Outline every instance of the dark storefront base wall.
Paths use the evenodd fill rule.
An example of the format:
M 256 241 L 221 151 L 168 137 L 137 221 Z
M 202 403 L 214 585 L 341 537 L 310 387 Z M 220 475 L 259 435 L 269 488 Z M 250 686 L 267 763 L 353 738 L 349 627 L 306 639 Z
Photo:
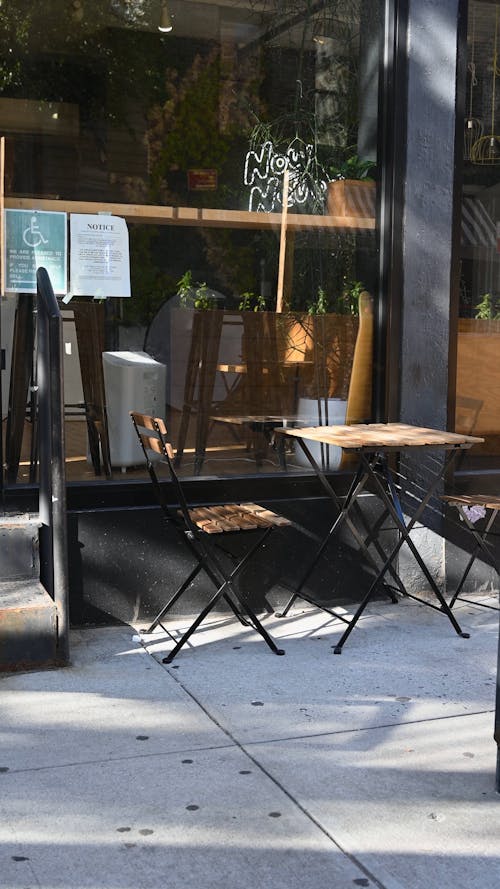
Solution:
M 459 527 L 456 520 L 446 523 L 445 549 L 446 577 L 446 586 L 447 598 L 451 597 L 461 579 L 475 545 L 472 535 L 464 529 Z M 474 562 L 463 586 L 463 595 L 497 592 L 499 588 L 499 578 L 495 569 L 486 563 L 484 554 L 480 553 Z M 494 555 L 500 564 L 500 539 L 490 537 L 490 543 L 494 543 Z
M 113 508 L 91 508 L 89 492 L 68 488 L 69 502 L 68 527 L 71 621 L 74 626 L 105 623 L 111 620 L 127 622 L 146 621 L 155 615 L 192 566 L 191 556 L 180 540 L 166 525 L 160 509 L 152 504 L 150 486 L 139 486 L 132 492 L 119 489 L 113 495 Z M 263 604 L 263 594 L 272 587 L 272 603 L 277 607 L 287 599 L 287 586 L 295 586 L 316 545 L 314 539 L 294 528 L 275 531 L 256 562 L 243 574 L 242 583 L 256 609 Z M 331 543 L 305 589 L 326 604 L 348 604 L 360 601 L 372 577 L 350 533 L 346 530 L 339 543 Z M 310 532 L 324 533 L 331 523 L 333 512 L 332 504 L 304 481 L 294 485 L 287 498 L 280 489 L 273 500 L 257 499 L 286 515 Z M 445 523 L 446 591 L 451 596 L 473 546 L 473 541 L 453 516 L 451 521 Z M 479 558 L 465 587 L 466 591 L 498 589 L 497 574 Z M 179 603 L 177 614 L 191 614 L 211 591 L 210 584 L 200 577 Z M 36 496 L 26 490 L 16 504 L 16 510 L 36 511 Z M 368 496 L 363 499 L 363 507 L 371 517 L 378 514 L 377 500 Z M 387 530 L 384 543 L 394 540 L 394 532 Z M 196 484 L 191 493 L 201 492 L 201 485 Z M 495 548 L 500 561 L 500 537 Z M 134 506 L 120 504 L 122 497 L 125 502 L 133 500 Z M 338 493 L 344 493 L 345 484 L 340 483 Z M 103 497 L 103 501 L 111 499 L 109 491 Z M 262 492 L 254 489 L 254 497 Z M 251 491 L 245 491 L 247 500 Z
M 146 622 L 154 616 L 188 573 L 193 564 L 192 556 L 156 507 L 69 512 L 69 557 L 71 618 L 73 625 L 105 621 L 107 614 L 124 623 Z M 333 505 L 325 497 L 268 503 L 308 531 L 293 527 L 275 530 L 258 556 L 241 575 L 241 586 L 256 609 L 263 607 L 265 593 L 272 588 L 272 603 L 276 606 L 287 601 L 287 587 L 295 586 L 317 545 L 310 532 L 323 534 L 333 519 Z M 347 531 L 338 542 L 330 545 L 305 589 L 326 604 L 358 602 L 370 583 L 371 575 L 360 556 L 352 536 Z M 213 588 L 204 575 L 200 575 L 181 600 L 175 611 L 180 615 L 194 613 Z M 371 515 L 378 512 L 377 500 L 367 496 L 363 506 Z M 239 548 L 245 535 L 238 535 L 231 540 L 231 546 Z

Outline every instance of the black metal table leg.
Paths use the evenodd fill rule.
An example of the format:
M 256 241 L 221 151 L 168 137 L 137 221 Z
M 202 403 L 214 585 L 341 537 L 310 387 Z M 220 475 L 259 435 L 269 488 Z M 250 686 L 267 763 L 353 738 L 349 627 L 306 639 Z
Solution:
M 379 566 L 368 548 L 371 544 L 376 545 L 376 534 L 373 529 L 369 532 L 368 537 L 364 540 L 348 514 L 365 488 L 370 476 L 370 471 L 360 462 L 343 503 L 339 499 L 325 475 L 303 440 L 299 438 L 298 442 L 328 495 L 339 511 L 337 516 L 313 557 L 294 592 L 280 613 L 279 617 L 285 617 L 298 597 L 340 619 L 345 623 L 350 623 L 347 619 L 331 609 L 319 604 L 302 592 L 304 586 L 311 575 L 328 543 L 341 526 L 345 522 L 359 546 L 374 569 L 378 574 Z M 407 592 L 396 571 L 389 565 L 386 570 L 390 571 L 402 594 L 407 596 Z M 393 603 L 397 603 L 397 597 L 391 592 L 387 592 Z
M 432 481 L 409 523 L 405 522 L 401 503 L 384 454 L 361 455 L 361 461 L 374 483 L 377 493 L 389 512 L 395 523 L 400 535 L 398 543 L 393 547 L 340 640 L 333 646 L 335 654 L 340 654 L 345 643 L 373 595 L 377 585 L 382 581 L 404 543 L 407 544 L 440 604 L 440 608 L 418 597 L 408 594 L 412 598 L 445 613 L 459 636 L 469 639 L 469 634 L 462 631 L 411 538 L 410 533 L 423 512 L 428 502 L 456 456 L 457 451 L 450 451 L 440 471 Z

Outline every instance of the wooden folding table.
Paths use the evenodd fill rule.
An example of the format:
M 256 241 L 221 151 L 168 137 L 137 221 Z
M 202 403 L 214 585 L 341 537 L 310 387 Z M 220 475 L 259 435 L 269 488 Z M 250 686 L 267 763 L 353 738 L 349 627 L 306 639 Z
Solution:
M 301 428 L 275 428 L 276 441 L 284 442 L 284 436 L 295 437 L 325 489 L 337 508 L 338 513 L 327 534 L 316 551 L 291 598 L 282 613 L 286 614 L 297 596 L 323 608 L 304 592 L 303 588 L 332 537 L 344 523 L 348 526 L 374 570 L 375 577 L 351 620 L 329 609 L 324 609 L 345 622 L 347 626 L 341 638 L 334 648 L 335 654 L 340 654 L 343 646 L 375 592 L 388 573 L 395 582 L 397 591 L 438 610 L 446 615 L 457 633 L 465 638 L 470 635 L 462 631 L 411 537 L 411 532 L 457 456 L 461 451 L 483 441 L 481 438 L 399 423 L 383 424 L 361 424 L 349 426 L 328 426 Z M 337 446 L 357 456 L 358 465 L 346 497 L 341 503 L 330 482 L 311 454 L 306 442 L 317 442 Z M 383 504 L 385 516 L 390 516 L 398 533 L 398 541 L 388 553 L 383 548 L 380 540 L 381 522 L 371 526 L 365 515 L 364 522 L 369 534 L 365 539 L 353 520 L 354 505 L 361 509 L 360 496 L 365 490 L 375 493 Z M 405 542 L 419 566 L 439 604 L 408 593 L 393 562 Z M 436 450 L 446 452 L 444 458 L 436 460 L 432 470 L 419 485 L 411 485 L 393 460 L 405 450 L 420 454 Z M 373 554 L 373 545 L 377 547 L 378 561 Z

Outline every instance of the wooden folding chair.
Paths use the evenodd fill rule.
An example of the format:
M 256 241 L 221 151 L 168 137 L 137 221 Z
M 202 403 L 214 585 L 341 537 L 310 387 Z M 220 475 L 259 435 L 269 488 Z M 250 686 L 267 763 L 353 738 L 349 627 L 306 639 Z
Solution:
M 452 609 L 457 600 L 477 605 L 499 611 L 498 607 L 464 597 L 461 593 L 472 566 L 481 551 L 486 555 L 487 562 L 491 564 L 496 571 L 500 580 L 500 567 L 489 538 L 498 537 L 498 533 L 492 530 L 500 510 L 500 496 L 474 493 L 475 494 L 465 494 L 443 495 L 442 500 L 451 506 L 456 507 L 463 522 L 475 541 L 475 545 L 454 593 L 449 603 L 449 608 Z
M 258 551 L 275 527 L 290 525 L 290 520 L 254 503 L 230 504 L 192 508 L 188 504 L 181 484 L 174 467 L 174 452 L 163 420 L 135 412 L 129 412 L 145 456 L 148 469 L 158 501 L 167 519 L 175 528 L 195 557 L 196 565 L 144 632 L 151 633 L 158 625 L 167 630 L 161 622 L 199 573 L 203 570 L 212 582 L 216 590 L 169 654 L 163 659 L 163 663 L 170 663 L 200 624 L 218 603 L 223 599 L 244 626 L 251 625 L 262 637 L 275 654 L 284 655 L 284 651 L 278 648 L 236 585 L 237 576 Z M 242 557 L 235 559 L 236 564 L 229 570 L 217 549 L 223 550 L 219 539 L 223 536 L 257 531 L 258 536 Z M 156 468 L 159 463 L 166 466 L 173 486 L 175 505 L 168 504 Z

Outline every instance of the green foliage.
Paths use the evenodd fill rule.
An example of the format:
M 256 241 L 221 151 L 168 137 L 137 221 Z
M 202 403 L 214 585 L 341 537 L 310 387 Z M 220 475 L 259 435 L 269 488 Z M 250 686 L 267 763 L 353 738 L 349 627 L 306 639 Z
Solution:
M 191 70 L 191 76 L 182 82 L 177 72 L 170 69 L 166 72 L 167 101 L 164 107 L 165 116 L 170 120 L 170 126 L 164 135 L 157 172 L 168 170 L 211 167 L 219 168 L 225 158 L 228 149 L 227 140 L 220 133 L 218 122 L 218 106 L 220 71 L 219 58 L 215 56 L 206 60 L 196 59 Z
M 340 307 L 335 310 L 339 313 L 355 315 L 359 314 L 359 298 L 361 294 L 366 288 L 363 282 L 356 280 L 354 281 L 346 280 L 342 292 L 340 299 Z
M 308 304 L 307 313 L 310 315 L 326 314 L 329 310 L 329 299 L 325 291 L 321 286 L 318 289 L 316 300 Z
M 175 174 L 184 173 L 190 169 L 217 169 L 220 185 L 216 192 L 210 192 L 211 205 L 216 205 L 224 197 L 224 191 L 232 188 L 228 168 L 231 152 L 242 139 L 242 123 L 237 113 L 229 117 L 229 122 L 223 129 L 220 124 L 221 107 L 221 64 L 219 48 L 213 46 L 207 54 L 197 53 L 186 69 L 168 68 L 164 69 L 164 90 L 166 98 L 162 103 L 153 105 L 149 110 L 147 137 L 149 154 L 151 162 L 151 184 L 153 196 L 177 202 L 184 189 L 179 183 L 187 181 Z M 190 201 L 206 199 L 204 193 L 190 194 Z M 250 88 L 251 84 L 243 84 L 242 89 Z
M 192 270 L 187 270 L 181 277 L 177 283 L 177 293 L 180 298 L 180 304 L 184 307 L 189 304 L 192 297 L 193 286 L 192 275 Z
M 317 295 L 316 299 L 308 304 L 307 309 L 307 315 L 324 315 L 328 313 L 347 315 L 357 315 L 359 312 L 359 295 L 366 289 L 364 285 L 361 281 L 350 281 L 344 280 L 344 284 L 341 292 L 332 298 L 330 298 L 322 287 L 318 287 Z
M 32 24 L 32 11 L 22 12 L 12 8 L 11 4 L 1 4 L 0 10 L 0 90 L 2 94 L 15 94 L 16 90 L 23 85 L 24 70 L 29 57 L 28 40 Z
M 481 300 L 475 307 L 476 312 L 475 317 L 478 320 L 500 320 L 500 297 L 497 297 L 488 292 L 482 295 Z
M 338 163 L 331 163 L 326 167 L 331 180 L 338 180 L 342 179 L 355 180 L 366 180 L 370 181 L 369 173 L 373 170 L 375 165 L 373 161 L 360 159 L 358 155 L 352 155 Z
M 4 97 L 18 97 L 49 101 L 74 103 L 79 106 L 80 120 L 91 129 L 108 120 L 130 127 L 130 100 L 140 100 L 145 108 L 152 100 L 164 97 L 164 86 L 161 75 L 166 40 L 156 33 L 110 26 L 109 3 L 77 3 L 66 4 L 66 15 L 61 15 L 64 4 L 57 0 L 46 0 L 42 3 L 28 3 L 24 1 L 14 3 L 0 2 L 0 91 Z
M 246 291 L 240 295 L 240 301 L 237 308 L 241 311 L 254 311 L 252 312 L 266 311 L 266 300 L 262 295 L 253 293 L 252 291 Z
M 187 270 L 181 277 L 177 283 L 177 292 L 180 298 L 180 305 L 184 308 L 192 308 L 200 310 L 208 310 L 216 308 L 216 300 L 211 294 L 206 282 L 193 282 L 192 274 L 191 270 Z

